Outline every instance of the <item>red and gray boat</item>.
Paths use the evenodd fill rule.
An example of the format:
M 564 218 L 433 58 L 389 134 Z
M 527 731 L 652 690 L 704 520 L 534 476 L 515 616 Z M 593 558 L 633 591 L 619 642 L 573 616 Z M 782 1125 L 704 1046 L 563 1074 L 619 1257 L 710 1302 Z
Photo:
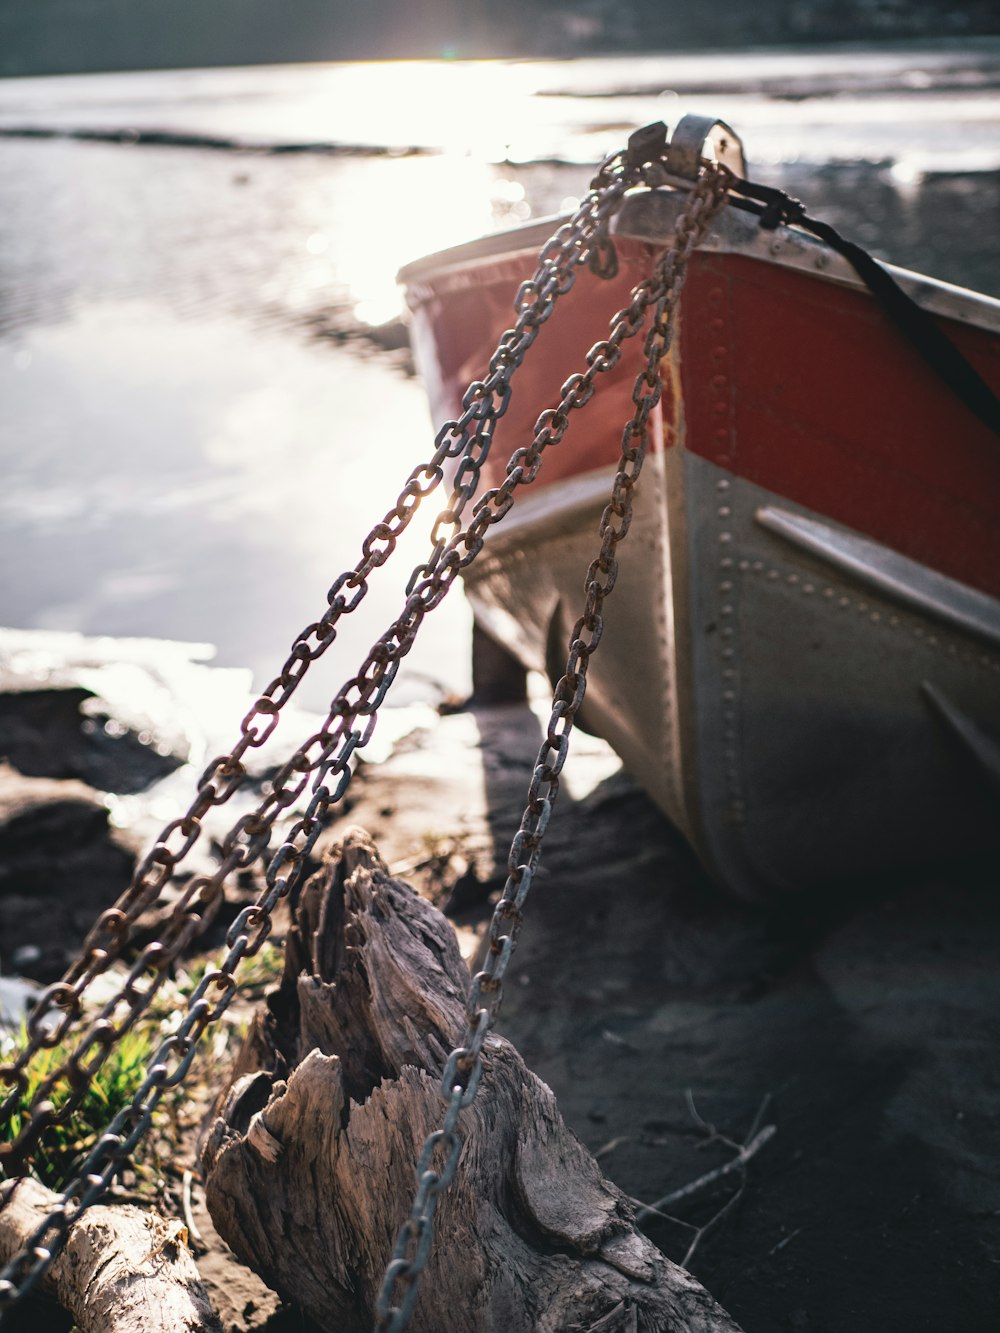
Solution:
M 600 649 L 590 663 L 586 724 L 605 737 L 718 878 L 743 895 L 758 897 L 985 853 L 997 844 L 1000 806 L 1000 437 L 914 346 L 842 253 L 825 239 L 728 203 L 691 261 L 629 534 Z M 464 580 L 477 622 L 529 668 L 560 672 L 608 494 L 642 350 L 636 338 L 501 524 Z M 608 280 L 583 269 L 524 359 L 484 470 L 485 485 L 499 485 L 510 453 L 532 439 L 534 424 L 670 240 L 697 159 L 719 126 L 689 118 L 677 128 L 660 186 L 630 192 L 612 226 L 618 275 Z M 510 317 L 512 297 L 554 225 L 550 220 L 492 236 L 426 258 L 403 270 L 418 360 L 437 424 L 458 416 L 463 390 L 482 373 Z M 1000 301 L 886 265 L 887 272 L 985 388 L 1000 389 Z

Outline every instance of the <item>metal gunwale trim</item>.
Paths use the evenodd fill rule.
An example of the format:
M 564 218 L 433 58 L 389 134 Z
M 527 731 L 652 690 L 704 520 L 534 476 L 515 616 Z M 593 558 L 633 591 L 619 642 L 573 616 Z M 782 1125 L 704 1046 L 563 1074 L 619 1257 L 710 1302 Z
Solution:
M 512 257 L 522 252 L 534 255 L 558 228 L 570 220 L 570 214 L 551 215 L 504 230 L 486 234 L 454 246 L 412 260 L 399 270 L 396 277 L 397 282 L 405 286 L 452 268 L 458 268 L 477 261 L 494 261 L 499 258 Z
M 921 611 L 1000 648 L 1000 601 L 847 529 L 837 528 L 775 506 L 758 507 L 753 517 L 760 526 L 908 607 Z
M 755 215 L 730 207 L 718 216 L 699 249 L 718 254 L 737 254 L 868 293 L 867 287 L 848 260 L 804 230 L 782 225 L 772 230 L 763 230 Z M 886 262 L 878 261 L 912 299 L 932 313 L 1000 333 L 1000 300 Z M 631 191 L 611 227 L 615 234 L 654 242 L 662 241 L 669 230 L 676 190 Z
M 867 289 L 848 261 L 817 239 L 800 230 L 784 226 L 764 232 L 755 217 L 730 207 L 721 212 L 699 248 L 714 254 L 737 254 L 868 293 Z M 426 297 L 419 284 L 468 267 L 523 255 L 529 263 L 536 258 L 538 249 L 569 218 L 559 214 L 490 234 L 413 261 L 398 271 L 397 281 L 407 287 L 410 306 L 419 305 Z M 1000 300 L 883 262 L 882 266 L 914 300 L 934 314 L 1000 333 Z M 620 212 L 611 225 L 614 236 L 663 245 L 670 237 L 672 216 L 680 206 L 682 191 L 671 187 L 634 190 L 626 195 Z

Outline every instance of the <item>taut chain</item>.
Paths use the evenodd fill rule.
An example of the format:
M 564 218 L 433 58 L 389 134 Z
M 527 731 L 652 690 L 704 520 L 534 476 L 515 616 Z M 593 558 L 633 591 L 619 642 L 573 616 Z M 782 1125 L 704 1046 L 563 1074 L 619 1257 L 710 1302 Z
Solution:
M 628 529 L 633 484 L 641 466 L 648 417 L 659 396 L 658 363 L 669 342 L 672 317 L 688 257 L 725 196 L 727 172 L 709 165 L 679 221 L 675 242 L 587 358 L 587 370 L 566 380 L 558 407 L 541 414 L 532 443 L 514 452 L 503 484 L 480 497 L 465 528 L 460 518 L 475 493 L 496 423 L 507 408 L 512 377 L 559 298 L 572 287 L 579 265 L 607 266 L 607 227 L 627 190 L 642 179 L 644 165 L 619 152 L 606 160 L 577 212 L 542 248 L 536 272 L 516 293 L 516 324 L 500 338 L 485 380 L 472 383 L 463 398 L 463 414 L 439 430 L 432 458 L 412 471 L 395 505 L 365 538 L 359 562 L 333 582 L 326 611 L 297 637 L 281 670 L 244 718 L 237 745 L 208 765 L 189 810 L 163 830 L 118 902 L 99 917 L 65 977 L 44 991 L 28 1022 L 28 1041 L 13 1062 L 0 1067 L 0 1078 L 10 1089 L 0 1109 L 0 1126 L 7 1126 L 27 1087 L 27 1064 L 38 1050 L 61 1043 L 81 1017 L 86 989 L 121 954 L 135 920 L 166 886 L 199 837 L 206 812 L 230 799 L 246 777 L 243 755 L 267 741 L 301 678 L 334 641 L 339 618 L 354 611 L 367 593 L 369 575 L 387 560 L 420 503 L 442 482 L 444 459 L 458 459 L 451 496 L 433 527 L 431 556 L 411 573 L 403 612 L 378 639 L 359 670 L 334 697 L 324 725 L 282 765 L 256 809 L 237 820 L 222 843 L 222 861 L 214 874 L 194 877 L 174 904 L 162 938 L 143 949 L 120 987 L 89 1023 L 70 1055 L 48 1075 L 25 1110 L 28 1116 L 17 1138 L 0 1145 L 0 1164 L 15 1173 L 48 1125 L 65 1120 L 79 1104 L 108 1052 L 145 1011 L 173 962 L 210 920 L 231 871 L 254 864 L 267 851 L 275 822 L 313 782 L 310 800 L 267 865 L 265 890 L 231 923 L 224 960 L 192 992 L 180 1027 L 163 1041 L 130 1105 L 121 1111 L 23 1249 L 0 1273 L 0 1316 L 26 1294 L 60 1252 L 72 1223 L 99 1198 L 146 1132 L 162 1096 L 185 1078 L 203 1031 L 221 1016 L 236 992 L 235 969 L 268 938 L 274 906 L 295 886 L 330 808 L 340 800 L 351 777 L 350 758 L 372 735 L 379 707 L 427 612 L 443 599 L 456 575 L 477 557 L 489 527 L 507 514 L 517 487 L 535 481 L 545 447 L 560 442 L 572 411 L 590 401 L 597 376 L 618 363 L 622 342 L 639 331 L 651 304 L 657 308 L 646 344 L 647 363 L 633 391 L 637 412 L 626 428 L 621 463 L 601 527 L 602 548 L 587 577 L 587 607 L 576 627 L 566 673 L 557 687 L 552 717 L 530 787 L 528 805 L 509 857 L 510 877 L 490 928 L 490 956 L 469 997 L 469 1030 L 446 1066 L 441 1091 L 449 1107 L 442 1129 L 428 1139 L 418 1165 L 418 1197 L 402 1232 L 379 1299 L 379 1328 L 404 1328 L 416 1297 L 416 1281 L 428 1258 L 433 1208 L 454 1172 L 461 1146 L 455 1127 L 459 1111 L 474 1098 L 481 1070 L 480 1052 L 500 1002 L 501 987 L 568 747 L 569 730 L 584 693 L 587 662 L 601 634 L 601 606 L 617 574 L 614 549 Z M 436 1174 L 430 1164 L 440 1143 L 448 1147 L 448 1167 Z M 390 1304 L 396 1283 L 406 1287 L 401 1306 Z
M 464 396 L 462 416 L 439 430 L 434 455 L 411 473 L 395 505 L 364 539 L 360 561 L 330 586 L 327 611 L 298 635 L 278 676 L 264 690 L 242 722 L 240 738 L 230 752 L 213 760 L 200 778 L 197 793 L 186 814 L 165 826 L 115 905 L 101 914 L 64 977 L 43 991 L 27 1022 L 28 1040 L 12 1064 L 0 1065 L 0 1081 L 10 1089 L 0 1107 L 0 1127 L 6 1126 L 17 1108 L 33 1112 L 15 1140 L 0 1145 L 0 1164 L 18 1166 L 48 1124 L 66 1120 L 76 1108 L 106 1054 L 145 1009 L 170 964 L 201 929 L 231 871 L 248 866 L 264 855 L 276 817 L 294 804 L 318 769 L 339 786 L 329 803 L 340 797 L 351 753 L 369 740 L 384 677 L 392 678 L 413 637 L 403 647 L 396 622 L 373 647 L 359 673 L 336 695 L 324 725 L 279 769 L 264 800 L 235 823 L 223 841 L 223 860 L 213 875 L 192 878 L 175 905 L 164 938 L 142 951 L 122 988 L 106 1002 L 68 1059 L 50 1071 L 27 1108 L 19 1105 L 27 1086 L 26 1066 L 39 1049 L 60 1044 L 81 1015 L 83 996 L 89 984 L 119 956 L 136 919 L 161 893 L 198 840 L 207 811 L 228 801 L 246 779 L 242 756 L 271 737 L 285 705 L 312 664 L 334 641 L 341 616 L 354 612 L 368 591 L 368 576 L 386 561 L 422 499 L 440 486 L 445 458 L 459 458 L 452 493 L 433 530 L 434 547 L 427 562 L 414 570 L 407 586 L 409 597 L 402 619 L 417 617 L 435 604 L 425 585 L 439 577 L 451 582 L 455 543 L 440 535 L 447 524 L 461 537 L 459 519 L 478 484 L 480 469 L 489 451 L 493 427 L 506 408 L 512 376 L 558 300 L 573 284 L 576 268 L 586 261 L 635 175 L 613 158 L 600 188 L 592 191 L 566 226 L 543 247 L 535 275 L 518 291 L 516 325 L 504 334 L 491 360 L 488 379 L 471 385 Z M 313 827 L 295 826 L 267 872 L 269 889 L 301 859 L 296 840 Z M 237 932 L 260 925 L 268 908 L 259 903 L 250 920 L 239 923 Z M 71 1092 L 57 1112 L 47 1105 L 56 1089 Z M 359 716 L 368 719 L 362 732 L 353 727 Z M 264 936 L 243 952 L 253 954 Z
M 554 691 L 553 706 L 528 789 L 527 803 L 507 859 L 508 877 L 488 927 L 489 947 L 483 967 L 473 978 L 466 1004 L 466 1028 L 459 1045 L 450 1053 L 441 1079 L 440 1094 L 446 1108 L 440 1127 L 426 1138 L 416 1166 L 416 1189 L 410 1215 L 402 1225 L 378 1296 L 376 1333 L 400 1333 L 409 1323 L 432 1246 L 434 1217 L 438 1201 L 454 1177 L 464 1142 L 457 1128 L 459 1114 L 475 1099 L 482 1073 L 482 1051 L 503 999 L 503 980 L 523 922 L 523 908 L 537 870 L 543 838 L 558 791 L 575 716 L 585 697 L 588 663 L 602 636 L 604 600 L 613 590 L 618 574 L 617 546 L 626 536 L 631 522 L 634 488 L 646 453 L 649 417 L 661 396 L 660 363 L 672 341 L 674 316 L 691 254 L 724 201 L 730 174 L 724 167 L 707 164 L 677 221 L 672 245 L 660 256 L 650 277 L 634 289 L 629 306 L 614 317 L 609 338 L 591 350 L 587 375 L 570 377 L 562 392 L 572 385 L 588 399 L 593 394 L 595 361 L 617 363 L 622 342 L 640 329 L 651 305 L 655 311 L 644 344 L 646 361 L 633 386 L 634 415 L 625 423 L 618 467 L 599 528 L 600 549 L 585 575 L 585 606 L 571 633 L 566 668 Z M 561 404 L 553 416 L 565 427 Z

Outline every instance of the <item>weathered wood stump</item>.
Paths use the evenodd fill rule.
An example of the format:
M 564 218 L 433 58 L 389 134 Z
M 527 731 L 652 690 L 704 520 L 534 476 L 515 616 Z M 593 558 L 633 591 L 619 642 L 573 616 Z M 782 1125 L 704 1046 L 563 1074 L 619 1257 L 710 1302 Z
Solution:
M 203 1153 L 208 1205 L 217 1229 L 234 1251 L 284 1297 L 294 1300 L 324 1328 L 342 1333 L 372 1328 L 376 1292 L 400 1222 L 410 1209 L 418 1150 L 443 1113 L 437 1085 L 448 1053 L 462 1031 L 464 1000 L 470 979 L 451 928 L 439 912 L 388 873 L 367 833 L 355 829 L 305 889 L 286 946 L 285 977 L 255 1018 Z M 455 1180 L 438 1205 L 435 1242 L 411 1325 L 415 1333 L 550 1330 L 663 1330 L 672 1333 L 739 1333 L 735 1324 L 692 1277 L 666 1259 L 633 1225 L 631 1206 L 562 1121 L 552 1092 L 528 1070 L 510 1042 L 491 1035 L 484 1049 L 484 1074 L 478 1097 L 459 1122 L 465 1141 Z
M 42 1288 L 71 1314 L 80 1333 L 221 1333 L 221 1326 L 204 1289 L 182 1226 L 130 1204 L 92 1207 L 71 1227 L 65 1248 L 42 1281 Z M 32 1177 L 6 1183 L 0 1191 L 0 1261 L 5 1263 L 22 1249 L 58 1197 Z

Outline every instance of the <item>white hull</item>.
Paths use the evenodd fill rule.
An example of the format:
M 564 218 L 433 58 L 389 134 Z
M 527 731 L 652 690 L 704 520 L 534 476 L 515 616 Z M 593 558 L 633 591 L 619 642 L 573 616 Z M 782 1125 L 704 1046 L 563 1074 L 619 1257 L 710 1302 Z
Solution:
M 853 564 L 838 546 L 822 556 L 774 528 L 842 534 L 849 555 L 852 535 L 789 503 L 680 448 L 651 454 L 636 492 L 636 508 L 614 592 L 605 605 L 605 636 L 590 665 L 585 716 L 695 847 L 712 872 L 740 894 L 756 897 L 976 852 L 996 836 L 996 799 L 989 780 L 989 759 L 956 733 L 956 717 L 980 732 L 1000 732 L 1000 603 L 904 561 L 906 578 L 884 579 L 871 542 Z M 557 668 L 583 601 L 582 588 L 612 473 L 592 473 L 520 502 L 465 579 L 477 619 L 533 669 Z M 928 577 L 938 602 L 921 608 L 919 596 Z

